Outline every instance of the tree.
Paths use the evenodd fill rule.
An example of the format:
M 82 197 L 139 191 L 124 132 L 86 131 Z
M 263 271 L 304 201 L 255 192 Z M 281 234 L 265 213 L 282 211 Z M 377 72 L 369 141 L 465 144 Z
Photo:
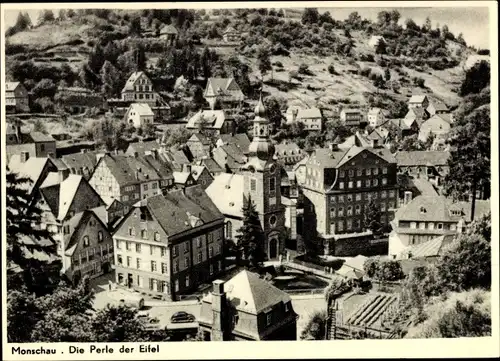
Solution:
M 253 266 L 257 266 L 263 262 L 265 258 L 264 247 L 265 236 L 263 232 L 258 213 L 257 213 L 255 205 L 249 196 L 244 205 L 242 210 L 243 212 L 243 224 L 237 231 L 237 246 L 241 255 L 243 260 L 248 261 Z
M 100 71 L 101 80 L 102 84 L 101 88 L 101 92 L 106 95 L 107 98 L 111 98 L 119 94 L 121 89 L 120 89 L 122 84 L 120 72 L 116 69 L 112 63 L 106 60 Z
M 448 160 L 448 164 L 450 168 L 450 173 L 445 177 L 444 184 L 444 188 L 445 194 L 450 195 L 456 199 L 466 194 L 472 195 L 471 210 L 471 217 L 474 218 L 477 189 L 489 187 L 491 174 L 490 163 L 490 149 L 491 145 L 490 136 L 490 106 L 487 104 L 474 109 L 467 114 L 465 109 L 459 109 L 456 115 L 457 120 L 453 123 L 450 137 L 448 141 L 451 147 L 450 156 Z M 469 99 L 464 99 L 467 104 Z
M 324 293 L 325 299 L 327 303 L 327 307 L 331 307 L 334 303 L 338 297 L 339 297 L 349 289 L 349 287 L 344 279 L 339 277 L 337 277 L 332 279 L 329 285 L 325 290 Z
M 482 60 L 476 64 L 466 72 L 466 75 L 460 89 L 460 95 L 464 97 L 470 94 L 476 94 L 480 93 L 483 89 L 490 85 L 490 66 L 489 62 Z
M 54 83 L 52 79 L 50 79 L 44 78 L 36 84 L 32 91 L 35 98 L 42 98 L 44 97 L 53 98 L 55 94 L 57 89 L 57 85 Z
M 68 18 L 73 18 L 76 14 L 74 10 L 72 9 L 68 9 L 66 14 Z
M 29 293 L 22 289 L 17 289 L 13 290 L 8 290 L 7 295 L 7 336 L 8 342 L 19 343 L 28 342 L 32 342 L 31 335 L 31 331 L 42 317 L 41 311 L 37 305 L 35 295 Z
M 380 236 L 383 232 L 383 224 L 381 220 L 381 215 L 380 206 L 372 199 L 369 204 L 365 213 L 365 218 L 364 220 L 365 228 L 371 230 L 374 236 Z
M 375 278 L 375 277 L 378 272 L 380 261 L 379 257 L 371 257 L 366 259 L 364 263 L 363 268 L 366 273 L 367 276 L 371 278 Z
M 310 319 L 302 331 L 300 338 L 302 340 L 323 340 L 326 338 L 327 322 L 327 315 L 326 311 L 322 310 L 320 311 L 316 311 L 312 314 Z
M 14 26 L 15 32 L 20 32 L 25 30 L 29 28 L 32 24 L 31 19 L 28 13 L 24 12 L 19 12 L 16 22 Z
M 331 74 L 336 74 L 334 65 L 332 64 L 331 63 L 328 67 L 328 72 Z
M 138 16 L 136 16 L 132 18 L 129 25 L 129 35 L 134 36 L 140 36 L 142 31 L 141 26 L 141 18 Z
M 431 17 L 426 17 L 425 22 L 425 24 L 422 30 L 426 29 L 425 30 L 426 32 L 430 32 L 432 28 L 432 24 L 430 18 Z
M 302 24 L 317 24 L 320 16 L 317 8 L 306 8 L 303 13 L 302 16 L 301 20 Z
M 261 74 L 261 76 L 262 82 L 265 75 L 266 75 L 268 71 L 271 71 L 271 78 L 272 76 L 272 70 L 273 70 L 270 59 L 270 55 L 268 49 L 261 47 L 258 52 L 257 55 L 258 67 Z
M 400 263 L 399 261 L 393 260 L 385 260 L 381 262 L 376 273 L 376 278 L 381 281 L 397 281 L 405 277 Z
M 279 129 L 281 125 L 281 122 L 283 118 L 282 111 L 287 108 L 287 103 L 286 99 L 279 97 L 271 96 L 264 99 L 264 104 L 266 108 L 267 112 L 267 117 L 270 123 L 274 125 L 274 129 Z
M 64 9 L 60 9 L 58 13 L 58 19 L 62 21 L 66 20 L 67 16 L 66 10 Z
M 389 68 L 386 68 L 384 72 L 384 77 L 386 81 L 390 81 L 391 79 L 391 74 Z
M 196 85 L 193 94 L 193 103 L 196 107 L 196 109 L 198 109 L 202 108 L 206 101 L 203 94 L 204 94 L 203 87 L 202 89 L 200 85 Z
M 55 20 L 55 18 L 54 14 L 52 10 L 44 10 L 39 12 L 39 16 L 38 18 L 39 24 L 43 24 L 49 22 L 51 22 Z

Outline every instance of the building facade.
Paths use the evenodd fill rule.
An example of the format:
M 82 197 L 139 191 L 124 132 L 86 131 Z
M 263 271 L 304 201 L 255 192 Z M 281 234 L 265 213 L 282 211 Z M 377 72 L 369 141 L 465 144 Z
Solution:
M 157 95 L 153 88 L 153 84 L 147 75 L 144 72 L 140 71 L 131 74 L 124 87 L 121 92 L 122 96 L 122 101 L 131 101 L 135 102 L 146 103 L 152 106 L 156 105 Z
M 115 251 L 116 282 L 124 287 L 141 291 L 166 300 L 178 300 L 182 294 L 195 290 L 199 285 L 211 281 L 224 270 L 224 222 L 224 218 L 200 187 L 195 186 L 146 199 L 135 205 L 117 228 L 113 236 Z
M 28 92 L 25 87 L 19 82 L 5 82 L 5 104 L 7 112 L 30 112 Z
M 140 128 L 147 125 L 152 125 L 154 121 L 154 114 L 150 106 L 146 103 L 134 103 L 130 105 L 125 116 L 125 120 L 127 124 L 132 125 L 136 128 Z

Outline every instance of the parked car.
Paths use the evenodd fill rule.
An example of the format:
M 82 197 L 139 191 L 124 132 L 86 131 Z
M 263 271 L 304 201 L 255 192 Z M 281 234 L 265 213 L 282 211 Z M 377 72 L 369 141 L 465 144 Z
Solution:
M 174 323 L 188 323 L 193 322 L 195 321 L 195 317 L 193 315 L 183 311 L 181 311 L 176 313 L 171 316 L 171 322 Z

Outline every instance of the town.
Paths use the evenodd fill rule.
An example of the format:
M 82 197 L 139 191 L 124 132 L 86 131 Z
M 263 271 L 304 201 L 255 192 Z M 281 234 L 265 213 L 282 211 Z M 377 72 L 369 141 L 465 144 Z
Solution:
M 380 10 L 376 20 L 363 19 L 354 9 L 344 21 L 314 8 L 297 9 L 121 10 L 99 9 L 40 11 L 36 25 L 26 12 L 15 12 L 16 22 L 6 33 L 5 140 L 7 237 L 8 342 L 87 342 L 388 339 L 491 336 L 490 71 L 489 50 L 467 45 L 464 38 L 428 20 L 421 26 L 392 9 Z M 40 44 L 42 35 L 52 40 Z

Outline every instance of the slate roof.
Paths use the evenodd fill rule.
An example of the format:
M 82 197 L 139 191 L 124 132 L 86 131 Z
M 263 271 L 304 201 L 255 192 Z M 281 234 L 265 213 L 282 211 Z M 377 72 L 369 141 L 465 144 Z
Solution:
M 221 212 L 225 215 L 241 218 L 243 215 L 242 211 L 244 203 L 243 191 L 244 189 L 244 176 L 239 174 L 234 174 L 222 173 L 216 176 L 215 175 L 213 182 L 206 188 L 206 193 Z
M 442 102 L 434 101 L 430 103 L 428 108 L 432 106 L 433 107 L 435 111 L 448 111 L 448 107 Z
M 82 169 L 87 168 L 91 173 L 97 164 L 97 157 L 98 151 L 91 151 L 82 153 L 83 152 L 69 154 L 61 156 L 62 162 L 69 168 L 78 169 Z
M 129 108 L 127 112 L 127 113 L 133 110 L 134 111 L 138 113 L 138 115 L 143 116 L 154 116 L 154 113 L 149 105 L 150 104 L 142 103 L 132 103 Z
M 197 181 L 203 172 L 206 168 L 205 166 L 201 165 L 192 165 L 191 168 L 191 174 L 193 178 Z
M 285 292 L 279 289 L 268 282 L 260 278 L 258 274 L 244 270 L 223 284 L 228 300 L 236 309 L 256 315 L 266 311 L 275 305 L 281 303 L 286 303 L 291 301 L 291 297 Z M 203 300 L 210 303 L 212 302 L 212 295 L 210 292 Z
M 188 121 L 186 127 L 189 129 L 194 129 L 198 128 L 199 124 L 204 123 L 207 128 L 214 129 L 221 129 L 223 125 L 226 120 L 232 119 L 226 111 L 222 110 L 201 110 L 191 117 Z
M 188 142 L 200 142 L 204 145 L 211 145 L 212 143 L 210 139 L 206 136 L 200 133 L 195 133 L 189 138 Z
M 321 118 L 322 116 L 320 109 L 319 109 L 315 107 L 311 108 L 299 109 L 297 115 L 296 119 L 298 120 L 302 119 Z
M 439 222 L 458 222 L 462 217 L 465 221 L 470 222 L 471 218 L 470 210 L 471 206 L 469 202 L 454 202 L 450 199 L 443 196 L 430 196 L 422 195 L 415 198 L 406 205 L 400 208 L 395 215 L 395 219 L 402 221 L 416 221 Z M 476 200 L 475 219 L 490 211 L 490 201 Z M 449 210 L 460 210 L 462 215 L 453 215 Z
M 246 157 L 242 150 L 235 145 L 231 144 L 227 144 L 229 145 L 224 145 L 213 150 L 215 154 L 222 152 L 226 155 L 225 160 L 227 167 L 232 171 L 236 171 L 242 166 L 246 163 Z
M 409 103 L 420 103 L 424 102 L 427 97 L 426 95 L 412 95 L 409 101 Z
M 223 144 L 233 144 L 237 147 L 241 149 L 242 149 L 243 153 L 247 153 L 248 152 L 248 148 L 251 142 L 246 133 L 240 133 L 238 134 L 233 134 L 235 135 L 227 134 L 221 134 L 219 137 Z
M 241 90 L 239 86 L 236 82 L 234 78 L 209 78 L 207 82 L 206 88 L 203 96 L 226 96 L 238 98 L 244 98 L 244 95 Z
M 153 141 L 134 142 L 129 144 L 128 149 L 127 147 L 126 153 L 132 155 L 133 152 L 138 152 L 139 154 L 143 154 L 147 151 L 151 151 L 156 150 L 160 148 L 160 143 L 156 140 L 151 140 Z
M 446 151 L 400 151 L 395 154 L 396 161 L 397 159 L 398 166 L 426 166 L 430 164 L 432 165 L 439 166 L 447 165 L 447 162 L 450 156 L 450 153 Z
M 170 238 L 186 231 L 204 224 L 210 223 L 224 218 L 222 214 L 199 185 L 185 188 L 185 190 L 178 190 L 172 191 L 164 195 L 157 195 L 140 201 L 136 206 L 146 207 L 152 216 L 159 224 Z
M 426 114 L 426 110 L 422 108 L 418 107 L 414 108 L 411 108 L 409 109 L 407 114 L 406 114 L 405 118 L 409 119 L 412 113 L 414 114 L 416 118 L 420 119 L 424 118 Z
M 143 156 L 133 157 L 135 156 L 119 155 L 113 155 L 107 154 L 99 161 L 105 162 L 110 171 L 116 179 L 118 183 L 122 186 L 129 184 L 133 184 L 146 181 L 158 180 L 161 178 L 156 170 L 147 162 Z
M 66 224 L 70 229 L 68 234 L 64 235 L 66 240 L 66 244 L 65 255 L 72 256 L 78 244 L 84 236 L 79 232 L 79 229 L 86 226 L 89 221 L 93 218 L 97 219 L 101 223 L 103 228 L 106 229 L 108 228 L 102 218 L 96 212 L 97 209 L 88 209 L 90 210 L 85 210 L 74 215 Z
M 396 163 L 396 161 L 390 150 L 384 147 L 375 148 L 367 147 L 363 147 L 353 146 L 347 151 L 339 161 L 336 167 L 340 167 L 359 154 L 364 151 L 367 151 L 381 158 L 389 163 Z
M 211 174 L 216 174 L 222 172 L 224 172 L 224 169 L 212 158 L 206 158 L 198 161 L 197 163 L 206 167 Z
M 411 256 L 411 258 L 423 258 L 440 256 L 445 248 L 445 246 L 451 243 L 455 237 L 455 235 L 441 235 L 421 244 L 413 245 L 406 248 L 399 256 Z
M 57 168 L 49 158 L 33 157 L 28 158 L 26 162 L 22 163 L 20 159 L 20 155 L 16 154 L 10 158 L 9 167 L 8 165 L 10 171 L 17 173 L 21 176 L 26 177 L 32 180 L 32 183 L 23 185 L 22 188 L 27 189 L 30 193 L 38 181 L 46 165 L 51 166 L 55 169 Z

